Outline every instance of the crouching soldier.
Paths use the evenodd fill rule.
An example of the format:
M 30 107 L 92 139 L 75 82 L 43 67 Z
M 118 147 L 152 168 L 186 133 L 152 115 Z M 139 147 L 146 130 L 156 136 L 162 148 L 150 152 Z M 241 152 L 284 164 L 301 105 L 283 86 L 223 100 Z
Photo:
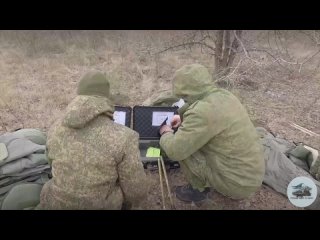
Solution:
M 54 124 L 49 131 L 47 140 L 48 158 L 52 165 L 52 178 L 44 186 L 41 192 L 40 203 L 36 209 L 127 209 L 137 206 L 146 196 L 148 190 L 146 177 L 140 157 L 138 145 L 138 134 L 132 130 L 113 121 L 114 106 L 110 99 L 109 82 L 103 73 L 94 71 L 88 73 L 81 79 L 77 91 L 77 97 L 69 104 L 65 115 Z
M 179 110 L 179 115 L 174 115 L 171 126 L 179 127 L 176 133 L 167 125 L 162 126 L 160 130 L 161 138 L 159 143 L 169 158 L 180 162 L 181 168 L 190 184 L 176 188 L 176 195 L 180 200 L 190 202 L 197 202 L 205 199 L 208 191 L 212 188 L 226 196 L 236 199 L 246 198 L 258 190 L 262 183 L 265 171 L 264 157 L 258 135 L 246 111 L 237 98 L 229 92 L 214 86 L 212 77 L 204 66 L 197 64 L 191 64 L 183 67 L 176 72 L 173 81 L 173 95 L 187 102 Z

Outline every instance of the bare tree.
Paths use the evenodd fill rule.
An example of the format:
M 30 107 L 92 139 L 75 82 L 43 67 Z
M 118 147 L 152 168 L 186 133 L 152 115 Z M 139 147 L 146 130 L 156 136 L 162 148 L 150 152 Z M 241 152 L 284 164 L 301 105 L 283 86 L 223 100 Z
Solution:
M 227 75 L 230 71 L 240 44 L 241 39 L 242 35 L 242 30 L 238 30 L 234 31 L 230 30 L 218 30 L 215 35 L 213 31 L 195 31 L 187 36 L 180 42 L 174 44 L 170 43 L 165 49 L 157 53 L 157 54 L 165 52 L 169 50 L 181 48 L 188 48 L 190 49 L 194 46 L 200 46 L 201 50 L 205 49 L 207 53 L 213 55 L 215 60 L 214 63 L 215 68 L 218 75 L 223 76 Z
M 211 55 L 214 61 L 213 65 L 215 68 L 215 82 L 227 83 L 233 85 L 235 80 L 241 80 L 243 76 L 249 72 L 259 72 L 271 79 L 275 79 L 272 72 L 267 70 L 274 66 L 279 66 L 288 74 L 296 73 L 301 74 L 303 68 L 308 61 L 315 60 L 317 55 L 320 54 L 320 31 L 299 31 L 295 32 L 271 30 L 263 34 L 263 38 L 267 41 L 268 45 L 260 46 L 250 40 L 250 34 L 244 37 L 245 30 L 226 30 L 208 31 L 200 30 L 198 31 L 191 31 L 175 40 L 174 39 L 167 43 L 164 49 L 156 54 L 160 54 L 169 50 L 189 49 L 190 50 L 194 47 L 200 47 L 202 53 Z M 298 34 L 299 32 L 307 36 L 313 42 L 316 49 L 309 55 L 303 58 L 294 57 L 289 52 L 287 39 L 293 34 Z M 320 61 L 316 67 L 317 69 L 320 65 Z M 236 63 L 234 59 L 238 59 Z

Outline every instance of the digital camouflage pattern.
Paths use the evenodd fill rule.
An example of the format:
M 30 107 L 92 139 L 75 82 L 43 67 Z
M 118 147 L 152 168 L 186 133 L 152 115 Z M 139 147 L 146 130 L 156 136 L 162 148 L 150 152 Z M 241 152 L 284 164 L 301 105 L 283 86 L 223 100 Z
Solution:
M 148 105 L 157 106 L 172 106 L 172 104 L 180 100 L 179 99 L 179 98 L 173 95 L 172 92 L 167 90 L 168 91 L 163 91 L 162 93 L 155 95 L 152 96 L 145 101 L 144 101 L 142 105 L 145 106 L 150 106 Z
M 246 111 L 237 98 L 232 94 L 226 90 L 215 88 L 212 77 L 208 71 L 204 66 L 197 64 L 193 64 L 182 67 L 175 73 L 173 81 L 173 94 L 178 97 L 182 98 L 186 101 L 186 105 L 179 109 L 179 114 L 183 120 L 181 125 L 176 133 L 167 133 L 162 136 L 160 140 L 160 144 L 167 156 L 173 160 L 180 161 L 181 167 L 192 186 L 201 191 L 206 187 L 212 187 L 224 195 L 234 198 L 245 198 L 249 196 L 253 193 L 261 186 L 265 171 L 265 166 L 262 147 L 255 129 Z
M 114 110 L 114 106 L 106 97 L 85 95 L 85 91 L 82 91 L 82 95 L 77 96 L 68 106 L 65 116 L 57 121 L 48 132 L 47 149 L 48 147 L 48 157 L 52 165 L 52 178 L 49 182 L 45 184 L 41 192 L 40 203 L 37 209 L 120 209 L 124 206 L 135 207 L 146 197 L 148 186 L 146 177 L 140 157 L 138 145 L 138 134 L 132 130 L 114 122 L 112 118 Z

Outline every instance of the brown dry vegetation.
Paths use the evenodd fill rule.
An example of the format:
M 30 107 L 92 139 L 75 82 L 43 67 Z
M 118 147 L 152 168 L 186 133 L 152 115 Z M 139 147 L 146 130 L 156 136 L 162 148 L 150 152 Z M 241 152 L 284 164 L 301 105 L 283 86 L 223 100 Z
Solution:
M 153 95 L 171 88 L 171 78 L 175 70 L 185 64 L 197 62 L 207 66 L 212 72 L 215 58 L 198 47 L 187 49 L 176 49 L 157 54 L 169 41 L 182 39 L 189 32 L 183 31 L 0 31 L 0 134 L 19 128 L 39 128 L 46 131 L 57 117 L 61 115 L 67 105 L 75 95 L 76 85 L 82 75 L 89 70 L 96 69 L 107 72 L 112 78 L 111 87 L 116 103 L 133 106 L 141 104 Z M 217 83 L 235 93 L 246 107 L 254 123 L 258 126 L 264 126 L 275 134 L 296 142 L 302 141 L 318 149 L 320 148 L 320 139 L 302 132 L 290 126 L 287 122 L 291 121 L 320 134 L 320 70 L 318 66 L 320 62 L 320 54 L 306 60 L 318 51 L 317 35 L 308 34 L 297 31 L 282 31 L 279 38 L 266 37 L 274 32 L 264 31 L 244 31 L 243 42 L 245 48 L 270 49 L 273 57 L 262 51 L 253 51 L 248 57 L 243 51 L 236 57 L 231 75 Z M 184 204 L 175 199 L 177 209 L 295 209 L 286 199 L 264 185 L 251 199 L 238 202 L 227 199 L 215 193 L 210 200 L 199 207 L 189 204 Z M 161 209 L 161 198 L 158 175 L 148 172 L 153 185 L 143 209 Z M 185 183 L 181 171 L 170 171 L 169 180 L 172 187 Z M 293 64 L 297 60 L 304 63 L 300 69 L 300 64 Z

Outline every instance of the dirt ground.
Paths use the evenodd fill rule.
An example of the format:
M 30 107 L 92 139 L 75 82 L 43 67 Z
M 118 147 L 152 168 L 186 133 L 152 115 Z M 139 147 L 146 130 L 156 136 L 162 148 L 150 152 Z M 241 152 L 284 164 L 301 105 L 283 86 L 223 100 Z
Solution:
M 157 54 L 171 42 L 183 39 L 187 31 L 0 31 L 0 134 L 20 128 L 37 128 L 47 131 L 51 125 L 63 112 L 65 108 L 75 95 L 76 87 L 81 76 L 89 70 L 96 69 L 107 72 L 112 77 L 111 88 L 117 104 L 130 106 L 139 105 L 161 91 L 170 89 L 173 72 L 185 64 L 198 62 L 206 66 L 213 72 L 214 58 L 198 47 L 187 49 L 176 49 Z M 262 51 L 253 53 L 248 57 L 241 53 L 235 60 L 235 68 L 229 78 L 216 84 L 232 91 L 246 107 L 251 118 L 256 126 L 263 126 L 276 135 L 297 142 L 303 142 L 320 150 L 320 137 L 312 136 L 290 126 L 291 121 L 312 131 L 320 134 L 320 68 L 320 54 L 310 58 L 319 49 L 312 36 L 298 31 L 287 31 L 280 34 L 279 40 L 267 38 L 273 31 L 246 31 L 243 42 L 248 46 L 258 48 L 269 48 L 276 54 L 272 57 Z M 251 199 L 240 201 L 233 201 L 214 192 L 211 197 L 199 206 L 192 204 L 185 204 L 174 198 L 176 209 L 271 209 L 297 209 L 286 198 L 266 186 L 262 187 Z M 158 173 L 147 171 L 152 183 L 148 198 L 143 205 L 143 209 L 162 209 Z M 169 181 L 173 192 L 174 187 L 186 183 L 180 170 L 170 170 Z

